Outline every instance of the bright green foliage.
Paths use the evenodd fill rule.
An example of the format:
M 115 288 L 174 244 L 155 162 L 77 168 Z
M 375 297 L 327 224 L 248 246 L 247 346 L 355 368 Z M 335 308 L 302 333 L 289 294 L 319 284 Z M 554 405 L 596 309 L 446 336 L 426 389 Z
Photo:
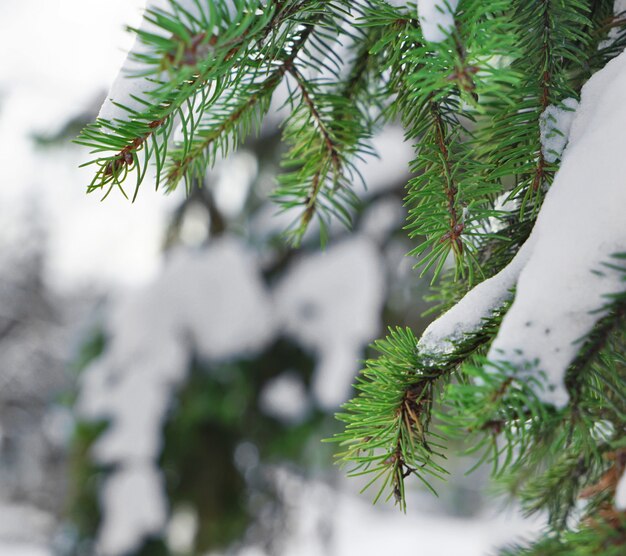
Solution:
M 231 16 L 225 2 L 196 2 L 201 16 L 192 16 L 173 0 L 170 11 L 152 10 L 145 17 L 170 37 L 135 29 L 141 42 L 148 47 L 149 54 L 135 55 L 147 70 L 140 75 L 153 79 L 154 87 L 138 100 L 146 107 L 140 112 L 119 106 L 125 117 L 111 121 L 100 119 L 83 130 L 77 142 L 91 148 L 97 157 L 88 163 L 97 165 L 95 175 L 88 189 L 109 194 L 114 187 L 120 189 L 125 196 L 124 181 L 134 175 L 134 200 L 152 162 L 156 169 L 156 186 L 163 182 L 169 192 L 184 178 L 188 188 L 201 179 L 207 169 L 249 135 L 258 132 L 275 90 L 285 81 L 290 85 L 290 92 L 286 104 L 290 109 L 284 132 L 285 140 L 290 146 L 283 165 L 289 170 L 282 176 L 276 195 L 285 209 L 298 206 L 303 210 L 293 229 L 293 239 L 298 243 L 314 215 L 327 220 L 330 215 L 338 215 L 346 224 L 351 220 L 344 203 L 355 203 L 352 186 L 357 174 L 354 168 L 354 159 L 372 152 L 365 142 L 371 134 L 371 117 L 362 109 L 363 93 L 369 86 L 362 81 L 370 72 L 360 41 L 368 41 L 367 36 L 353 25 L 360 4 L 346 1 L 310 1 L 292 0 L 266 3 L 248 0 L 236 2 L 236 14 Z M 352 41 L 355 55 L 348 62 L 348 80 L 339 77 L 346 63 L 336 55 L 337 46 Z M 174 133 L 181 133 L 181 141 L 174 140 Z
M 349 81 L 359 79 L 358 75 L 349 76 L 347 83 L 339 79 L 338 73 L 341 67 L 332 48 L 338 46 L 331 40 L 315 42 L 310 52 L 305 48 L 307 58 L 312 60 L 301 69 L 291 68 L 290 73 L 295 83 L 295 92 L 288 100 L 291 113 L 284 126 L 283 138 L 290 148 L 283 163 L 286 170 L 279 178 L 280 184 L 274 195 L 284 209 L 303 207 L 303 212 L 293 231 L 297 242 L 302 237 L 316 213 L 321 219 L 321 223 L 326 225 L 328 216 L 334 215 L 349 226 L 351 218 L 345 206 L 356 205 L 356 198 L 351 185 L 360 178 L 354 164 L 356 159 L 373 153 L 365 141 L 371 133 L 367 118 L 359 110 L 355 100 L 359 92 L 358 81 L 353 84 Z M 305 77 L 306 65 L 312 65 L 321 58 L 329 61 L 323 65 L 331 77 L 310 79 Z M 355 64 L 362 63 L 357 57 Z
M 414 10 L 413 17 L 403 17 L 400 11 L 387 7 L 383 1 L 372 8 L 371 24 L 395 30 L 395 33 L 384 33 L 374 49 L 386 60 L 391 77 L 389 91 L 398 96 L 390 108 L 390 115 L 400 117 L 409 138 L 417 143 L 417 157 L 412 165 L 416 177 L 409 183 L 407 199 L 410 214 L 407 228 L 412 237 L 424 238 L 412 253 L 420 258 L 425 272 L 433 266 L 435 278 L 440 272 L 450 252 L 455 255 L 457 276 L 468 276 L 470 282 L 474 282 L 481 271 L 476 255 L 476 239 L 487 235 L 482 228 L 486 218 L 496 215 L 490 206 L 490 199 L 502 189 L 501 184 L 490 177 L 492 169 L 488 160 L 478 156 L 477 129 L 483 125 L 491 126 L 488 116 L 491 107 L 478 102 L 480 97 L 510 102 L 509 90 L 521 79 L 502 59 L 515 55 L 515 37 L 511 23 L 503 14 L 510 1 L 498 2 L 461 2 L 457 12 L 457 29 L 448 41 L 434 44 L 424 42 Z
M 542 153 L 538 123 L 540 115 L 548 106 L 577 95 L 571 84 L 571 72 L 579 70 L 587 62 L 590 43 L 590 7 L 588 2 L 577 0 L 548 0 L 540 2 L 529 2 L 518 0 L 513 2 L 514 18 L 518 23 L 519 51 L 521 55 L 510 66 L 522 76 L 514 92 L 517 100 L 514 104 L 502 103 L 496 110 L 496 123 L 493 135 L 489 138 L 488 155 L 496 169 L 495 177 L 514 180 L 512 184 L 512 193 L 521 197 L 523 209 L 530 205 L 533 211 L 538 209 L 545 185 L 551 183 L 555 166 L 546 161 Z M 534 156 L 529 158 L 528 152 L 534 152 Z
M 551 550 L 560 543 L 575 554 L 595 554 L 585 543 L 599 542 L 609 534 L 626 543 L 623 531 L 606 533 L 606 525 L 583 532 L 570 532 L 568 526 L 580 519 L 624 519 L 612 506 L 617 479 L 626 465 L 626 440 L 624 433 L 626 414 L 626 293 L 611 298 L 606 305 L 608 312 L 585 341 L 577 358 L 568 369 L 567 380 L 572 400 L 563 411 L 544 405 L 536 395 L 545 386 L 541 377 L 504 364 L 496 366 L 480 356 L 481 348 L 493 338 L 506 307 L 485 321 L 483 328 L 458 344 L 454 353 L 437 362 L 424 360 L 417 351 L 415 338 L 410 331 L 392 331 L 387 340 L 377 342 L 374 346 L 383 356 L 369 362 L 357 384 L 358 395 L 337 418 L 347 423 L 345 432 L 334 439 L 351 448 L 340 455 L 344 462 L 355 464 L 355 471 L 374 473 L 381 489 L 404 492 L 403 475 L 397 473 L 389 454 L 401 453 L 401 467 L 423 478 L 433 464 L 439 477 L 445 471 L 430 459 L 443 451 L 445 439 L 457 438 L 468 445 L 467 453 L 479 455 L 475 468 L 489 461 L 503 492 L 516 495 L 527 514 L 547 511 L 553 537 L 546 541 L 546 548 L 518 549 L 520 554 L 562 554 Z M 419 392 L 428 392 L 427 404 L 419 405 L 418 419 L 403 423 L 404 407 L 417 386 Z M 625 256 L 619 256 L 611 266 L 622 271 L 626 281 Z M 588 500 L 583 510 L 578 502 L 582 497 Z M 433 396 L 439 385 L 443 386 L 443 393 Z
M 444 457 L 436 434 L 428 431 L 432 406 L 437 394 L 436 383 L 441 373 L 421 368 L 416 348 L 417 340 L 410 329 L 392 329 L 387 339 L 376 342 L 373 347 L 382 355 L 378 358 L 367 361 L 365 370 L 355 386 L 361 395 L 346 406 L 347 412 L 338 414 L 338 418 L 346 423 L 346 431 L 334 438 L 347 450 L 337 455 L 345 462 L 353 466 L 350 471 L 352 477 L 370 473 L 373 477 L 364 490 L 380 479 L 376 501 L 389 486 L 388 499 L 393 495 L 397 503 L 405 507 L 404 479 L 413 474 L 432 490 L 427 477 L 443 478 L 446 472 L 437 461 Z
M 93 153 L 103 154 L 89 163 L 97 165 L 97 172 L 88 190 L 103 189 L 108 194 L 113 187 L 119 187 L 123 193 L 122 183 L 130 172 L 136 175 L 135 197 L 145 177 L 149 162 L 153 160 L 157 167 L 157 188 L 167 154 L 169 139 L 176 129 L 176 118 L 180 119 L 187 149 L 206 106 L 216 99 L 237 78 L 234 70 L 238 64 L 250 65 L 250 43 L 270 35 L 273 23 L 279 17 L 271 7 L 259 14 L 255 13 L 259 3 L 241 2 L 235 18 L 231 18 L 226 7 L 211 3 L 202 10 L 200 19 L 190 16 L 173 1 L 171 14 L 157 10 L 147 12 L 146 18 L 170 33 L 169 39 L 136 29 L 139 40 L 153 48 L 153 54 L 137 56 L 146 68 L 144 75 L 155 77 L 155 88 L 142 101 L 146 107 L 141 113 L 127 109 L 128 117 L 124 120 L 107 121 L 100 120 L 86 128 L 78 138 L 79 143 L 93 148 Z M 165 81 L 158 80 L 164 70 L 169 78 Z M 212 35 L 214 28 L 225 32 Z M 205 56 L 209 50 L 212 56 Z
M 626 18 L 613 16 L 613 0 L 460 0 L 453 28 L 441 44 L 424 41 L 415 3 L 396 8 L 383 0 L 236 1 L 236 16 L 230 16 L 220 2 L 197 2 L 205 9 L 200 20 L 182 13 L 173 0 L 171 14 L 156 12 L 148 15 L 171 39 L 138 32 L 152 53 L 142 58 L 156 86 L 145 98 L 146 110 L 112 122 L 100 120 L 86 128 L 78 141 L 94 149 L 97 171 L 89 190 L 111 191 L 131 172 L 136 176 L 135 197 L 151 162 L 169 191 L 182 179 L 196 183 L 216 160 L 259 129 L 273 96 L 284 82 L 288 87 L 283 135 L 287 147 L 275 199 L 285 209 L 299 209 L 290 236 L 297 244 L 315 217 L 324 225 L 333 215 L 348 225 L 355 205 L 356 160 L 372 154 L 369 139 L 379 126 L 388 121 L 401 122 L 417 153 L 410 169 L 415 173 L 407 186 L 408 233 L 416 241 L 412 253 L 433 280 L 432 297 L 439 309 L 449 307 L 473 285 L 505 267 L 527 238 L 559 163 L 548 163 L 541 150 L 540 117 L 547 107 L 578 96 L 585 80 L 626 47 Z M 373 346 L 381 357 L 369 360 L 356 385 L 357 395 L 338 416 L 346 430 L 333 439 L 343 448 L 340 458 L 353 475 L 365 475 L 378 489 L 376 497 L 393 498 L 405 508 L 405 479 L 413 475 L 430 488 L 430 477 L 444 478 L 445 437 L 467 437 L 471 451 L 481 455 L 478 465 L 489 461 L 504 490 L 518 496 L 527 512 L 548 511 L 550 530 L 545 539 L 528 548 L 514 547 L 506 555 L 621 554 L 626 541 L 624 515 L 612 507 L 617 475 L 626 464 L 626 366 L 625 351 L 626 295 L 607 300 L 607 315 L 581 343 L 581 350 L 568 371 L 569 406 L 561 411 L 542 404 L 535 393 L 543 387 L 541 377 L 487 364 L 482 356 L 499 328 L 506 306 L 484 321 L 483 329 L 460 340 L 451 354 L 437 361 L 424 359 L 416 350 L 417 339 L 410 330 L 397 329 Z M 513 210 L 496 209 L 496 199 L 503 196 L 516 203 Z M 183 124 L 183 140 L 171 142 L 176 122 Z M 624 271 L 622 257 L 610 264 Z M 617 31 L 612 43 L 606 42 L 610 30 Z

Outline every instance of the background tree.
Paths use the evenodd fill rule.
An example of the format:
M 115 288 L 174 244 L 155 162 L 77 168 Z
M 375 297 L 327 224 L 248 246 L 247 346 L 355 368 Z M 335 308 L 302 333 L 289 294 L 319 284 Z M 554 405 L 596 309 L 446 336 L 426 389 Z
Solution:
M 157 185 L 171 191 L 182 180 L 190 192 L 211 165 L 260 127 L 281 84 L 286 83 L 283 171 L 274 197 L 293 220 L 287 236 L 298 245 L 314 221 L 325 239 L 332 217 L 349 224 L 357 206 L 358 160 L 372 156 L 371 133 L 386 121 L 399 120 L 417 149 L 407 190 L 408 232 L 417 244 L 412 251 L 423 271 L 432 273 L 432 298 L 445 313 L 419 339 L 408 329 L 395 329 L 375 346 L 382 356 L 369 362 L 357 384 L 358 395 L 339 416 L 347 428 L 334 439 L 342 446 L 341 458 L 355 475 L 369 474 L 379 493 L 405 507 L 405 480 L 412 475 L 426 484 L 445 474 L 444 447 L 450 436 L 467 435 L 471 450 L 480 451 L 509 491 L 519 496 L 529 512 L 548 510 L 550 527 L 544 539 L 528 547 L 512 548 L 510 554 L 590 554 L 599 550 L 620 555 L 626 542 L 624 416 L 626 412 L 624 342 L 626 232 L 622 215 L 626 196 L 622 158 L 626 113 L 620 102 L 626 87 L 623 22 L 620 2 L 571 0 L 425 1 L 394 6 L 384 1 L 207 2 L 183 0 L 150 4 L 130 59 L 115 85 L 97 120 L 83 131 L 78 141 L 92 149 L 95 172 L 89 190 L 108 194 L 115 189 L 135 199 L 153 163 Z

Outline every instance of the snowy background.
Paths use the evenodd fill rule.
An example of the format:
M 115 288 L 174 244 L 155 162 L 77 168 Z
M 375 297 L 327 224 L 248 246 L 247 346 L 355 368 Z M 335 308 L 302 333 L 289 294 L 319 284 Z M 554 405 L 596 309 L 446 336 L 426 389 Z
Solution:
M 296 374 L 286 371 L 265 387 L 259 399 L 263 410 L 278 420 L 296 423 L 314 409 L 331 413 L 350 395 L 350 386 L 367 344 L 383 333 L 386 313 L 423 327 L 416 301 L 424 291 L 404 254 L 409 250 L 401 235 L 394 235 L 403 215 L 400 196 L 392 189 L 400 184 L 411 152 L 397 129 L 386 129 L 376 141 L 383 158 L 363 169 L 370 186 L 367 206 L 352 237 L 338 231 L 326 252 L 320 254 L 315 241 L 299 253 L 284 255 L 272 238 L 283 224 L 272 216 L 275 208 L 260 203 L 250 215 L 242 217 L 251 186 L 269 190 L 272 178 L 249 151 L 232 157 L 213 175 L 213 199 L 225 222 L 217 239 L 215 221 L 204 204 L 185 201 L 181 192 L 166 196 L 145 186 L 134 206 L 115 195 L 105 201 L 84 192 L 89 172 L 78 168 L 85 154 L 66 141 L 45 140 L 60 134 L 72 119 L 96 113 L 133 39 L 122 29 L 140 23 L 142 0 L 4 0 L 0 4 L 0 158 L 2 168 L 0 194 L 0 544 L 0 556 L 54 554 L 68 542 L 67 502 L 74 480 L 68 452 L 77 420 L 108 418 L 112 425 L 94 443 L 90 458 L 115 469 L 100 486 L 98 499 L 103 520 L 95 541 L 102 554 L 125 554 L 150 534 L 164 535 L 171 554 L 186 554 L 198 526 L 192 511 L 170 511 L 157 462 L 163 441 L 162 428 L 175 392 L 185 383 L 192 354 L 211 364 L 258 353 L 280 337 L 287 337 L 315 357 L 315 368 L 308 388 Z M 535 533 L 541 525 L 523 521 L 513 509 L 487 503 L 483 476 L 462 476 L 471 463 L 453 459 L 451 484 L 440 487 L 440 500 L 416 488 L 411 494 L 407 516 L 388 506 L 371 507 L 369 495 L 358 496 L 359 485 L 320 465 L 317 472 L 303 473 L 286 464 L 269 469 L 285 509 L 279 554 L 357 556 L 406 550 L 430 556 L 489 554 L 498 544 Z M 89 360 L 79 377 L 75 369 L 81 350 L 96 327 L 109 337 L 104 353 Z M 267 554 L 261 543 L 242 541 L 231 553 L 252 556 Z M 281 274 L 268 276 L 269 270 L 278 266 Z

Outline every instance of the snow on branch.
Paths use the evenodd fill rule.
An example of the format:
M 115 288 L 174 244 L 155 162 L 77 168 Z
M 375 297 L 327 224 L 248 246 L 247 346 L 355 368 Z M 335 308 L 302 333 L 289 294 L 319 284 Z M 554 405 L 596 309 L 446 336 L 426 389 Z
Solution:
M 144 110 L 149 99 L 149 93 L 157 87 L 156 78 L 166 79 L 166 74 L 164 71 L 161 76 L 141 76 L 147 72 L 143 58 L 151 53 L 151 47 L 144 42 L 140 35 L 136 35 L 135 41 L 113 83 L 98 115 L 99 119 L 111 121 L 118 119 L 126 119 L 131 111 L 140 112 Z M 171 0 L 147 0 L 139 31 L 167 38 L 162 27 L 156 24 L 155 16 L 159 12 L 169 12 L 173 9 Z M 177 6 L 195 18 L 200 17 L 200 12 L 195 0 L 177 0 Z
M 564 384 L 565 371 L 575 358 L 585 338 L 600 319 L 606 315 L 609 296 L 626 290 L 622 274 L 607 264 L 615 254 L 626 252 L 626 230 L 624 215 L 626 204 L 626 102 L 626 53 L 622 53 L 593 76 L 583 88 L 580 103 L 573 120 L 568 144 L 562 157 L 562 164 L 546 197 L 530 237 L 512 262 L 498 274 L 469 292 L 458 304 L 428 327 L 418 345 L 421 352 L 436 359 L 451 352 L 454 342 L 479 330 L 483 320 L 510 298 L 509 290 L 515 286 L 515 298 L 487 355 L 493 361 L 506 361 L 521 370 L 529 365 L 536 371 L 545 371 L 548 381 L 548 390 L 537 393 L 543 401 L 561 407 L 567 404 L 569 397 Z
M 542 152 L 545 160 L 550 163 L 556 162 L 561 156 L 567 143 L 572 123 L 578 103 L 574 98 L 568 98 L 563 101 L 560 106 L 549 105 L 540 117 L 540 125 Z

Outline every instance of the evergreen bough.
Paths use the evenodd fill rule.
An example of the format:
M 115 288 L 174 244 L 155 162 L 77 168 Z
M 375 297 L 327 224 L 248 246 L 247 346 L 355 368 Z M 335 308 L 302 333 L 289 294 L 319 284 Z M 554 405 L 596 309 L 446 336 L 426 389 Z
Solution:
M 336 216 L 348 226 L 358 202 L 355 186 L 361 180 L 354 162 L 374 155 L 369 139 L 384 123 L 400 121 L 416 150 L 406 194 L 407 232 L 415 241 L 417 264 L 432 280 L 432 298 L 440 311 L 453 305 L 469 288 L 505 267 L 528 236 L 559 163 L 546 160 L 541 142 L 540 117 L 549 106 L 578 95 L 586 80 L 626 47 L 625 19 L 613 13 L 613 0 L 460 0 L 446 40 L 436 43 L 424 41 L 415 3 L 394 6 L 382 0 L 205 1 L 171 2 L 169 10 L 148 10 L 145 16 L 161 33 L 134 30 L 146 48 L 137 58 L 146 70 L 139 77 L 151 85 L 137 100 L 142 110 L 119 106 L 119 119 L 94 121 L 77 140 L 92 149 L 95 172 L 88 191 L 124 190 L 133 176 L 134 200 L 154 165 L 157 186 L 171 192 L 182 180 L 190 189 L 213 164 L 261 127 L 276 91 L 286 83 L 283 168 L 274 196 L 282 209 L 298 213 L 288 235 L 297 245 L 315 218 L 325 235 L 329 219 Z M 413 331 L 397 328 L 373 345 L 380 357 L 369 360 L 356 385 L 357 394 L 338 415 L 346 430 L 333 439 L 341 445 L 340 458 L 353 475 L 368 475 L 378 494 L 406 508 L 405 483 L 414 476 L 433 491 L 432 481 L 445 477 L 445 444 L 450 437 L 465 437 L 481 463 L 490 462 L 502 487 L 519 498 L 528 514 L 547 510 L 550 528 L 538 542 L 508 548 L 503 555 L 560 555 L 623 554 L 626 546 L 626 514 L 613 504 L 616 485 L 626 465 L 626 363 L 625 348 L 626 293 L 607 299 L 606 315 L 584 341 L 565 378 L 571 401 L 563 410 L 542 403 L 536 393 L 543 387 L 541 375 L 522 378 L 514 367 L 489 361 L 484 356 L 508 307 L 501 307 L 483 322 L 481 329 L 456 342 L 452 351 L 436 362 L 419 353 Z M 626 256 L 618 254 L 608 265 L 626 275 Z M 504 212 L 496 200 L 504 193 L 519 208 Z M 497 219 L 498 231 L 485 223 Z

